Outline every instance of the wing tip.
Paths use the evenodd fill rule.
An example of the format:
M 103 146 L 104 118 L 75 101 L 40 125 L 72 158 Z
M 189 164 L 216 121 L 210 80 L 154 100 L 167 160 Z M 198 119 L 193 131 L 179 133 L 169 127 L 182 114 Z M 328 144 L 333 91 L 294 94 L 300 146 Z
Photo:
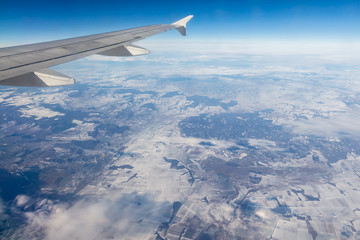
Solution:
M 180 26 L 186 27 L 187 22 L 191 20 L 194 16 L 195 15 L 190 15 L 177 21 L 173 23 L 172 24 L 172 25 L 177 26 L 181 27 Z
M 172 25 L 176 28 L 175 29 L 179 31 L 182 36 L 186 36 L 186 26 L 187 22 L 191 20 L 194 16 L 195 15 L 190 15 L 177 21 L 171 24 Z

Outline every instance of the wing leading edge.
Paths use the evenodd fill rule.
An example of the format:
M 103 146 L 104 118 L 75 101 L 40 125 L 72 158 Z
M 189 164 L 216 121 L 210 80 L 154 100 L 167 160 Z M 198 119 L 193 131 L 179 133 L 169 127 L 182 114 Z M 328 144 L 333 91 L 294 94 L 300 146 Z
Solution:
M 191 15 L 171 24 L 152 25 L 124 30 L 93 35 L 41 43 L 4 48 L 0 49 L 0 85 L 41 87 L 70 85 L 74 83 L 74 79 L 54 71 L 46 68 L 56 65 L 91 55 L 98 54 L 108 56 L 134 56 L 148 54 L 148 50 L 131 44 L 132 43 L 156 34 L 174 29 L 178 30 L 184 37 L 186 34 L 186 24 L 193 16 Z

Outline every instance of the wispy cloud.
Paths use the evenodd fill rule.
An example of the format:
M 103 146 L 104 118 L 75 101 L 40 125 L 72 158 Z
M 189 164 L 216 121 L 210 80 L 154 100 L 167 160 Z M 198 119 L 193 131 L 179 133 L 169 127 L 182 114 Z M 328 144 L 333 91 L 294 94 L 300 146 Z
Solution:
M 165 52 L 178 51 L 192 53 L 190 52 L 205 54 L 221 54 L 224 58 L 224 56 L 244 54 L 269 55 L 295 55 L 299 54 L 310 55 L 336 55 L 345 57 L 351 59 L 358 59 L 358 56 L 354 56 L 354 52 L 359 53 L 360 51 L 360 45 L 358 41 L 350 40 L 313 40 L 285 39 L 263 38 L 258 39 L 238 38 L 229 39 L 225 38 L 190 39 L 173 39 L 172 40 L 160 39 L 155 40 L 149 39 L 144 40 L 138 44 L 157 52 L 158 51 Z
M 40 211 L 27 213 L 28 220 L 30 224 L 28 230 L 31 231 L 35 229 L 44 229 L 45 239 L 57 240 L 58 239 L 77 239 L 81 240 L 100 239 L 146 239 L 154 234 L 154 231 L 160 223 L 168 221 L 171 215 L 172 204 L 165 202 L 156 202 L 152 194 L 144 194 L 132 193 L 119 196 L 111 196 L 112 194 L 80 200 L 70 207 L 63 205 L 52 205 L 50 213 Z

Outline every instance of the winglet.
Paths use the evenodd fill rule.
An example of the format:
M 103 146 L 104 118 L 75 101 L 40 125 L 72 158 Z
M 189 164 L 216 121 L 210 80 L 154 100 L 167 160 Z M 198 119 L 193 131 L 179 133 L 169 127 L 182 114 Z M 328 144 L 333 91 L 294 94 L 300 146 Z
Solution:
M 189 20 L 193 18 L 193 15 L 190 15 L 178 21 L 171 24 L 171 25 L 175 26 L 175 29 L 179 31 L 182 36 L 186 36 L 186 25 Z

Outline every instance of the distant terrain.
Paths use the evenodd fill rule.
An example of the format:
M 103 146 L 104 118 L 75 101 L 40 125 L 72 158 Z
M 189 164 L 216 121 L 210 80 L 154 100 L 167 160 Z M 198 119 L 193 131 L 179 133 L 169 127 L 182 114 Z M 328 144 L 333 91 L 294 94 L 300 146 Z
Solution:
M 359 66 L 347 61 L 326 61 L 319 55 L 294 55 L 278 56 L 249 54 L 222 56 L 210 53 L 201 59 L 196 52 L 170 55 L 160 52 L 132 61 L 126 57 L 120 62 L 107 58 L 93 57 L 58 66 L 60 70 L 78 81 L 74 86 L 41 89 L 1 87 L 0 92 L 0 198 L 0 239 L 164 239 L 360 239 L 360 145 L 359 110 L 360 99 Z

